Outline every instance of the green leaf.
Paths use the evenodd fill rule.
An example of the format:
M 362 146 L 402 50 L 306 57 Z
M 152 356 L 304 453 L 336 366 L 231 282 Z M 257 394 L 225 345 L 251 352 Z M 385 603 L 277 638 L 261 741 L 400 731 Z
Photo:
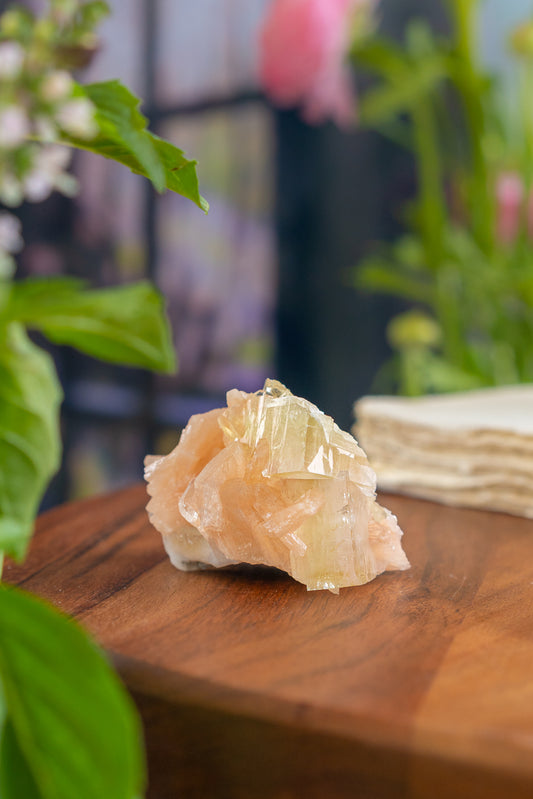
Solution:
M 8 719 L 5 724 L 0 743 L 0 798 L 5 799 L 41 799 L 41 795 L 36 784 L 29 766 L 19 746 L 11 721 Z
M 353 48 L 352 53 L 355 62 L 357 66 L 361 66 L 385 77 L 396 79 L 399 72 L 405 71 L 408 66 L 408 61 L 404 53 L 398 45 L 394 42 L 385 38 L 380 38 L 375 36 L 363 40 Z
M 396 80 L 368 91 L 360 101 L 359 116 L 361 123 L 368 126 L 380 125 L 389 121 L 391 117 L 412 109 L 423 99 L 432 93 L 447 75 L 447 61 L 437 52 L 432 58 L 426 58 L 419 64 L 412 64 L 410 68 L 397 76 Z
M 356 269 L 354 281 L 356 287 L 373 291 L 401 297 L 430 305 L 432 298 L 431 286 L 416 276 L 405 274 L 398 265 L 389 263 L 380 259 L 368 258 Z
M 196 171 L 196 161 L 189 161 L 183 156 L 182 151 L 167 141 L 162 139 L 154 134 L 150 135 L 165 170 L 166 188 L 172 191 L 192 200 L 207 214 L 210 205 L 199 193 Z
M 147 121 L 139 110 L 139 99 L 117 80 L 100 83 L 95 83 L 82 88 L 96 108 L 96 120 L 100 131 L 97 143 L 102 138 L 110 144 L 111 152 L 123 150 L 135 157 L 144 174 L 150 179 L 156 189 L 161 192 L 165 187 L 165 172 L 150 135 L 146 129 Z M 114 155 L 114 160 L 121 160 Z
M 481 387 L 487 383 L 480 376 L 466 371 L 450 363 L 442 357 L 431 353 L 427 353 L 423 368 L 425 383 L 424 391 L 435 393 L 444 393 L 454 391 L 460 391 L 469 390 Z
M 69 278 L 51 278 L 47 279 L 30 279 L 15 283 L 5 312 L 8 318 L 21 322 L 31 328 L 41 330 L 52 342 L 72 346 L 90 355 L 107 361 L 161 371 L 172 372 L 176 367 L 169 326 L 165 315 L 163 298 L 151 283 L 143 282 L 125 286 L 93 290 L 87 289 L 82 281 Z
M 90 141 L 73 138 L 64 132 L 61 141 L 72 146 L 97 153 L 129 167 L 133 172 L 149 178 L 156 189 L 160 192 L 167 188 L 188 198 L 207 213 L 209 206 L 206 200 L 200 196 L 196 171 L 196 161 L 188 160 L 180 149 L 146 130 L 147 119 L 138 111 L 139 101 L 119 80 L 77 86 L 78 93 L 89 98 L 96 108 L 96 120 L 100 133 Z
M 3 684 L 11 730 L 6 745 L 13 751 L 17 749 L 28 767 L 41 799 L 132 799 L 141 793 L 145 780 L 140 726 L 131 701 L 101 653 L 78 625 L 35 597 L 12 587 L 0 586 L 0 678 Z M 1 785 L 13 785 L 17 777 L 12 773 L 17 764 L 4 758 L 1 763 L 4 772 Z M 6 794 L 6 799 L 33 799 L 33 794 L 19 793 Z
M 0 330 L 0 550 L 21 560 L 33 530 L 34 517 L 43 493 L 50 479 L 59 466 L 61 448 L 59 426 L 59 408 L 62 396 L 52 359 L 30 341 L 21 326 L 15 323 Z
M 394 255 L 400 264 L 412 274 L 416 274 L 427 273 L 426 258 L 425 250 L 422 242 L 417 236 L 405 234 L 393 244 Z
M 80 25 L 86 30 L 94 30 L 110 13 L 110 9 L 108 3 L 101 0 L 95 0 L 92 2 L 86 2 L 82 5 L 80 7 L 77 13 L 78 15 Z
M 426 20 L 419 18 L 415 18 L 408 23 L 406 30 L 406 43 L 407 51 L 415 61 L 422 62 L 427 58 L 431 58 L 439 48 L 439 43 L 436 39 L 430 24 Z
M 5 698 L 3 692 L 2 684 L 0 679 L 0 741 L 1 739 L 2 731 L 3 727 L 6 717 L 7 712 L 5 704 Z M 1 790 L 0 792 L 0 796 L 2 796 Z

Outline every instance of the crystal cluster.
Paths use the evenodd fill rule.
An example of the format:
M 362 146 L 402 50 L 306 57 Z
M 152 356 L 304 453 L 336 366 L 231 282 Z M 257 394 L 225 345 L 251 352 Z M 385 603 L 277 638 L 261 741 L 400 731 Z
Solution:
M 181 569 L 224 566 L 243 562 L 266 564 L 284 570 L 310 590 L 329 589 L 337 594 L 340 587 L 364 584 L 386 570 L 402 570 L 410 567 L 400 543 L 402 533 L 394 516 L 375 501 L 375 475 L 357 441 L 308 401 L 294 396 L 280 382 L 267 380 L 262 391 L 252 394 L 232 389 L 227 396 L 228 407 L 191 417 L 176 448 L 166 457 L 147 456 L 145 474 L 151 499 L 148 506 L 151 522 L 162 533 L 164 545 L 173 565 Z

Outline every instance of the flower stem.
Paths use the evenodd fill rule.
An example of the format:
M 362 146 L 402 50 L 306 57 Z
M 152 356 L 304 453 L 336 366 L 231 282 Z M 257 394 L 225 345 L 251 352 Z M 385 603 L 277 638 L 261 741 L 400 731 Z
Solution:
M 461 311 L 459 300 L 461 290 L 447 263 L 445 234 L 447 211 L 443 189 L 443 179 L 438 134 L 433 106 L 430 98 L 424 98 L 412 111 L 414 141 L 419 180 L 419 205 L 420 221 L 427 268 L 433 275 L 433 296 L 432 307 L 443 333 L 443 345 L 445 357 L 452 363 L 459 367 L 463 365 L 465 358 L 465 344 L 462 334 L 464 325 L 460 315 Z M 413 386 L 403 386 L 406 393 L 411 390 Z
M 425 98 L 412 111 L 414 141 L 418 167 L 420 223 L 422 231 L 427 267 L 431 272 L 437 271 L 443 259 L 443 233 L 445 217 L 445 209 L 443 196 L 441 168 L 437 134 L 431 101 Z
M 533 89 L 533 62 L 529 59 L 521 66 L 520 97 L 520 102 L 524 129 L 523 152 L 524 173 L 523 175 L 526 185 L 526 189 L 529 190 L 533 181 L 533 112 L 531 106 L 531 100 Z
M 449 268 L 442 268 L 437 276 L 435 283 L 435 311 L 443 333 L 443 352 L 446 359 L 451 363 L 460 368 L 465 367 L 466 354 L 468 346 L 464 329 L 466 320 L 462 316 L 460 299 L 463 292 L 460 281 L 460 276 Z
M 443 333 L 444 354 L 448 360 L 458 366 L 462 364 L 465 356 L 456 281 L 450 279 L 447 263 L 445 234 L 447 211 L 443 188 L 443 178 L 438 134 L 434 110 L 431 99 L 426 97 L 416 105 L 412 112 L 414 142 L 417 161 L 419 185 L 419 219 L 424 247 L 427 269 L 432 273 L 434 286 L 432 307 Z M 405 370 L 413 365 L 412 358 L 404 363 L 404 393 L 421 393 L 420 388 L 405 379 Z
M 456 61 L 454 73 L 454 81 L 461 96 L 467 125 L 471 160 L 472 174 L 470 184 L 469 208 L 471 217 L 472 231 L 480 247 L 486 252 L 491 252 L 493 246 L 494 226 L 494 213 L 489 181 L 489 171 L 483 147 L 485 135 L 485 116 L 483 106 L 483 76 L 477 65 L 477 14 L 478 0 L 451 0 L 456 39 L 454 53 Z

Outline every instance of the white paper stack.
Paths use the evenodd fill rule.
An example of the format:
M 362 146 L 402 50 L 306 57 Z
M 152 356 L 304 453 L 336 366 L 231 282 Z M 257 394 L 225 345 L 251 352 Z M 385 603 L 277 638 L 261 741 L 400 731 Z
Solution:
M 533 384 L 414 398 L 368 396 L 355 403 L 356 422 L 354 433 L 376 471 L 379 489 L 399 492 L 452 505 L 498 510 L 533 518 Z

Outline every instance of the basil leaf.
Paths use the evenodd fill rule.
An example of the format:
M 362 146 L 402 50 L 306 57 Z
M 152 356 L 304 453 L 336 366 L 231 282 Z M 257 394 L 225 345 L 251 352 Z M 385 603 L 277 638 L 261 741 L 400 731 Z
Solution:
M 6 719 L 6 714 L 5 699 L 3 693 L 2 685 L 0 679 L 0 741 L 1 739 L 3 726 Z M 2 794 L 0 790 L 0 797 Z
M 4 689 L 9 721 L 7 747 L 15 752 L 15 745 L 28 767 L 41 799 L 132 799 L 141 793 L 145 779 L 140 726 L 131 701 L 99 650 L 79 626 L 47 604 L 18 589 L 0 585 L 0 677 Z M 16 778 L 12 772 L 21 764 L 4 759 L 1 763 L 4 773 L 1 784 L 13 785 Z M 25 792 L 11 795 L 21 799 Z
M 5 799 L 43 799 L 38 789 L 29 766 L 19 746 L 11 721 L 8 719 L 5 724 L 0 743 L 0 798 Z
M 108 142 L 111 151 L 115 153 L 112 157 L 117 161 L 116 153 L 123 151 L 134 157 L 143 172 L 150 180 L 160 193 L 165 187 L 165 173 L 150 135 L 146 129 L 147 120 L 139 110 L 140 101 L 124 86 L 118 80 L 90 84 L 82 87 L 85 94 L 96 107 L 96 118 L 100 133 L 96 141 L 92 145 L 102 140 Z
M 54 343 L 70 345 L 89 355 L 108 361 L 171 373 L 175 368 L 175 361 L 169 326 L 165 315 L 163 298 L 151 283 L 143 282 L 125 286 L 93 290 L 87 289 L 83 281 L 67 278 L 32 279 L 14 283 L 5 313 L 8 318 L 21 322 L 31 328 L 40 330 Z
M 94 152 L 123 164 L 136 173 L 147 177 L 159 192 L 167 188 L 188 198 L 207 213 L 209 206 L 206 200 L 200 196 L 196 171 L 196 161 L 188 160 L 180 149 L 156 136 L 146 129 L 147 119 L 138 111 L 139 100 L 117 80 L 77 86 L 78 93 L 89 98 L 96 108 L 96 117 L 99 133 L 95 138 L 88 141 L 74 138 L 65 133 L 61 137 L 62 142 L 78 148 Z
M 61 448 L 59 426 L 59 408 L 62 396 L 52 359 L 29 340 L 23 328 L 19 324 L 13 323 L 0 330 L 0 550 L 19 559 L 23 557 L 33 530 L 33 520 L 46 485 L 59 466 Z
M 165 170 L 166 188 L 187 198 L 193 200 L 206 214 L 209 209 L 209 203 L 199 194 L 198 181 L 196 174 L 196 161 L 189 161 L 183 156 L 183 152 L 169 142 L 153 134 L 150 134 Z

